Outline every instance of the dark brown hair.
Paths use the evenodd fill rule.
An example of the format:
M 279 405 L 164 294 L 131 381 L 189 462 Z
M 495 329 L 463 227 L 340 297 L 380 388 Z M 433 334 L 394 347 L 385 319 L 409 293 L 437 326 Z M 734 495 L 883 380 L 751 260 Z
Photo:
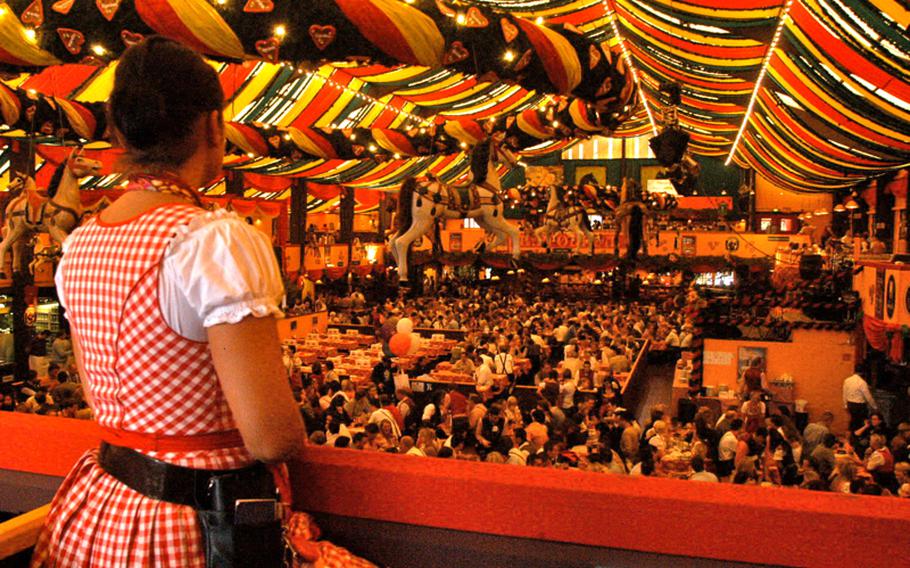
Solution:
M 119 132 L 129 154 L 129 161 L 135 165 L 179 166 L 186 162 L 195 150 L 194 130 L 201 115 L 223 109 L 224 95 L 216 72 L 198 53 L 172 40 L 158 36 L 151 36 L 126 51 L 121 58 L 115 73 L 114 87 L 109 102 L 110 121 Z

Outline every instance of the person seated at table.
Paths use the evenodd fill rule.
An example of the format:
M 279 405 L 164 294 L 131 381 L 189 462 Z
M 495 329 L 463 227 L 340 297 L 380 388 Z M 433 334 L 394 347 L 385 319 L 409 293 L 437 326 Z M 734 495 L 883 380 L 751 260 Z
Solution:
M 583 360 L 582 367 L 578 372 L 578 388 L 584 390 L 590 390 L 594 388 L 594 371 L 590 360 Z
M 355 424 L 361 424 L 367 421 L 370 415 L 375 409 L 371 403 L 368 394 L 368 389 L 364 386 L 358 386 L 355 391 L 353 400 L 346 402 L 345 409 Z
M 540 409 L 536 409 L 531 412 L 531 423 L 525 429 L 528 440 L 534 449 L 541 449 L 549 440 L 549 430 L 546 421 L 546 413 Z
M 345 408 L 346 403 L 346 399 L 339 393 L 331 400 L 329 408 L 325 411 L 325 418 L 326 420 L 331 417 L 333 421 L 347 425 L 352 424 L 353 420 Z
M 690 465 L 693 471 L 693 473 L 689 475 L 688 479 L 692 481 L 711 482 L 718 482 L 718 477 L 713 473 L 705 471 L 705 462 L 703 457 L 699 456 L 694 456 L 691 461 Z
M 837 463 L 835 451 L 835 447 L 837 443 L 837 438 L 834 434 L 828 433 L 822 438 L 821 443 L 815 446 L 809 458 L 815 461 L 819 466 L 819 470 L 825 468 L 829 473 L 835 470 Z
M 469 375 L 473 375 L 476 368 L 475 364 L 471 359 L 473 352 L 473 348 L 462 349 L 459 357 L 453 365 L 452 367 L 452 371 Z
M 340 380 L 339 379 L 338 375 L 335 371 L 335 366 L 334 362 L 330 361 L 326 361 L 325 364 L 324 382 L 328 382 Z
M 757 484 L 759 475 L 756 466 L 756 456 L 750 456 L 737 465 L 733 475 L 733 483 L 742 485 L 746 484 L 751 485 Z
M 886 444 L 885 437 L 880 434 L 873 434 L 870 438 L 870 446 L 866 453 L 866 458 L 864 461 L 865 470 L 869 471 L 876 483 L 890 490 L 896 490 L 896 479 L 894 473 L 894 458 Z

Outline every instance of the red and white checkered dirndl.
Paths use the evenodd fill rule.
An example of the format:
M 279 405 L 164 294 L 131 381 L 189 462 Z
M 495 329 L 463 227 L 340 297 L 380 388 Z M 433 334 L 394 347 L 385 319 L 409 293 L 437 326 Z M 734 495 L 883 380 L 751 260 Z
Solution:
M 79 339 L 86 376 L 82 379 L 93 400 L 97 422 L 102 426 L 126 431 L 171 436 L 188 436 L 231 430 L 237 428 L 219 385 L 207 344 L 182 337 L 167 325 L 159 305 L 158 280 L 164 254 L 178 230 L 203 211 L 190 205 L 164 205 L 121 224 L 106 224 L 93 217 L 68 238 L 60 267 L 61 295 L 72 327 Z M 119 483 L 97 465 L 95 449 L 82 456 L 57 492 L 33 558 L 33 566 L 84 567 L 204 567 L 203 543 L 193 508 L 150 499 Z M 159 453 L 144 452 L 166 462 L 199 469 L 231 469 L 250 465 L 254 460 L 243 447 L 208 451 Z

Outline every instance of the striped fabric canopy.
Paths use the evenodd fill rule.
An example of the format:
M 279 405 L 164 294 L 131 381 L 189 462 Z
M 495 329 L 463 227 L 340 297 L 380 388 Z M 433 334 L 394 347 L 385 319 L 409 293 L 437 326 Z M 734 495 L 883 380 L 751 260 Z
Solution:
M 691 135 L 690 149 L 698 155 L 728 157 L 741 166 L 752 168 L 782 187 L 831 192 L 910 164 L 910 11 L 897 0 L 479 0 L 469 3 L 385 0 L 313 0 L 313 6 L 333 5 L 319 16 L 336 22 L 301 31 L 302 19 L 287 17 L 288 35 L 280 34 L 280 54 L 274 58 L 246 24 L 276 21 L 283 1 L 248 0 L 232 10 L 233 0 L 201 4 L 196 0 L 141 0 L 94 16 L 81 38 L 96 54 L 74 56 L 59 31 L 69 16 L 56 12 L 48 0 L 22 0 L 0 10 L 0 60 L 11 65 L 47 66 L 61 60 L 81 61 L 7 79 L 0 90 L 0 109 L 9 137 L 24 136 L 31 120 L 43 143 L 102 138 L 105 130 L 102 105 L 111 88 L 114 64 L 103 65 L 134 36 L 157 30 L 168 22 L 184 23 L 168 33 L 217 57 L 248 59 L 242 63 L 215 62 L 227 97 L 228 136 L 234 150 L 224 168 L 243 172 L 254 190 L 275 198 L 285 195 L 290 182 L 273 182 L 274 177 L 301 177 L 312 182 L 381 190 L 395 189 L 407 176 L 434 174 L 447 181 L 463 180 L 468 170 L 465 150 L 483 138 L 483 123 L 492 120 L 528 158 L 562 150 L 588 135 L 641 136 L 659 128 L 667 102 L 659 86 L 671 80 L 682 84 L 679 124 Z M 592 83 L 605 58 L 641 90 L 614 122 L 596 108 Z M 513 54 L 484 59 L 470 69 L 448 56 L 456 42 L 480 41 L 475 33 L 495 34 L 495 47 L 516 46 Z M 537 67 L 534 81 L 514 77 L 501 59 L 523 56 L 517 46 L 527 46 Z M 368 19 L 385 24 L 388 37 L 371 36 Z M 299 63 L 317 52 L 336 62 L 317 65 Z M 275 12 L 262 16 L 269 3 Z

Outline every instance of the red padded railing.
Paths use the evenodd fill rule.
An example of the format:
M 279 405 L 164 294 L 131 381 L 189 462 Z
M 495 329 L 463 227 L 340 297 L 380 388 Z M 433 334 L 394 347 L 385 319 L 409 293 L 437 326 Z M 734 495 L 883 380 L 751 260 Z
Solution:
M 894 565 L 910 547 L 910 499 L 838 495 L 793 489 L 763 488 L 562 471 L 312 447 L 306 447 L 291 468 L 297 507 L 314 512 L 495 535 L 737 561 L 806 566 Z M 84 450 L 97 443 L 98 437 L 93 423 L 0 412 L 0 469 L 62 476 Z

